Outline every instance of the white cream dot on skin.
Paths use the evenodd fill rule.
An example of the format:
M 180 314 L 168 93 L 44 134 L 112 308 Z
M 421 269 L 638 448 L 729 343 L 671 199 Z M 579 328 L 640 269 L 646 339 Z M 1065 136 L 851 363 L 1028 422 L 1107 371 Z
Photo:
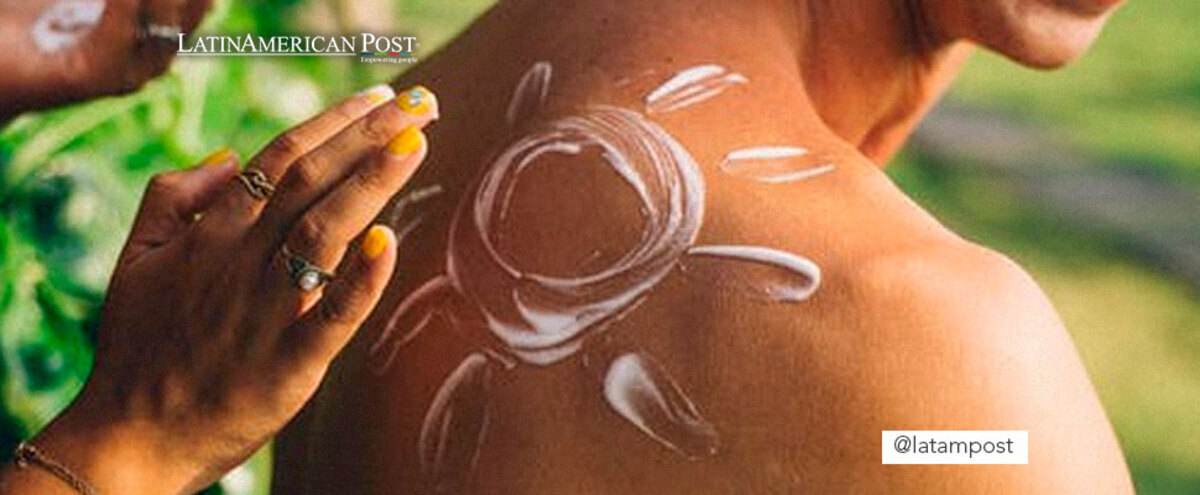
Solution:
M 43 53 L 54 53 L 74 47 L 98 26 L 106 8 L 106 3 L 102 0 L 58 0 L 49 6 L 34 22 L 31 32 L 35 47 Z

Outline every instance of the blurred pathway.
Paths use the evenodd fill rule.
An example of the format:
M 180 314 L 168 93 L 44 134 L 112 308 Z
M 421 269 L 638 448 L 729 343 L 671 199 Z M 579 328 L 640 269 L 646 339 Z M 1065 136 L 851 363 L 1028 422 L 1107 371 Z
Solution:
M 915 135 L 909 147 L 918 154 L 958 168 L 1002 175 L 1016 183 L 1021 199 L 1085 232 L 1103 234 L 1122 243 L 1122 247 L 1141 259 L 1188 282 L 1200 292 L 1200 194 L 1151 171 L 1098 160 L 1076 152 L 1042 133 L 1009 117 L 944 103 L 930 115 Z

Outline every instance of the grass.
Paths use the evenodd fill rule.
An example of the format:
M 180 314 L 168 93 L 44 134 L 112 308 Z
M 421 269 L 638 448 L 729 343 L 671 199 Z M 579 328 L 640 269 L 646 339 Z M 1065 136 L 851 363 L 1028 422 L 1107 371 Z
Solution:
M 1135 0 L 1118 10 L 1090 52 L 1068 67 L 1052 73 L 1029 70 L 991 53 L 979 53 L 972 59 L 950 95 L 954 100 L 1022 115 L 1055 129 L 1057 134 L 1087 150 L 1110 159 L 1180 175 L 1200 185 L 1200 85 L 1200 44 L 1197 40 L 1195 19 L 1200 19 L 1200 3 L 1171 0 Z

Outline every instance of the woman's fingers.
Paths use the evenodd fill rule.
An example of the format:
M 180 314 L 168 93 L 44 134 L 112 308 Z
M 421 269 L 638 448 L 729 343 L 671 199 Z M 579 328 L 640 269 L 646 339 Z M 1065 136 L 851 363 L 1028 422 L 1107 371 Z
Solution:
M 238 160 L 236 155 L 227 147 L 205 158 L 200 164 L 188 170 L 159 174 L 150 181 L 132 229 L 126 250 L 122 258 L 135 257 L 145 250 L 167 243 L 194 223 L 196 215 L 206 211 L 219 197 L 224 186 L 236 173 Z
M 424 158 L 426 152 L 425 137 L 421 130 L 414 125 L 407 128 L 389 142 L 385 149 L 374 158 L 363 163 L 333 189 L 303 214 L 294 224 L 285 241 L 291 251 L 305 256 L 318 266 L 335 267 L 342 257 L 347 244 L 379 214 L 390 198 L 400 191 Z
M 283 365 L 291 368 L 297 359 L 306 364 L 325 367 L 346 344 L 377 304 L 394 270 L 396 257 L 396 236 L 390 228 L 382 225 L 375 225 L 366 233 L 357 253 L 337 278 L 332 281 L 325 294 L 314 309 L 307 312 L 294 324 L 284 331 L 285 336 L 277 341 L 292 359 L 285 359 Z
M 410 127 L 424 127 L 437 117 L 437 104 L 434 94 L 421 86 L 401 93 L 397 98 L 397 105 L 386 105 L 376 109 L 363 118 L 355 122 L 311 152 L 296 160 L 278 184 L 275 192 L 262 214 L 258 226 L 261 241 L 270 246 L 278 246 L 304 212 L 349 176 L 361 164 L 378 154 L 381 149 L 404 129 Z M 295 224 L 305 232 L 300 234 L 314 242 L 324 242 L 325 233 L 313 227 L 324 227 L 319 223 Z
M 276 184 L 294 162 L 299 158 L 322 144 L 354 122 L 361 119 L 374 109 L 394 98 L 394 91 L 385 83 L 346 99 L 329 109 L 277 137 L 250 161 L 246 168 L 260 171 L 269 183 Z M 228 230 L 242 233 L 241 229 L 229 229 L 235 225 L 248 226 L 256 220 L 264 202 L 250 195 L 242 182 L 233 180 L 226 188 L 226 192 L 209 216 L 212 222 Z
M 351 125 L 361 120 L 383 104 L 395 98 L 394 90 L 386 84 L 381 84 L 348 98 L 281 135 L 263 150 L 250 164 L 267 174 L 273 181 L 278 181 L 296 160 L 321 146 Z
M 425 136 L 417 126 L 413 125 L 402 131 L 371 159 L 362 163 L 297 220 L 284 241 L 287 251 L 280 256 L 298 256 L 324 270 L 331 270 L 339 265 L 349 244 L 380 212 L 392 196 L 402 189 L 426 155 L 427 150 Z M 263 307 L 272 309 L 267 316 L 273 321 L 286 321 L 307 310 L 318 294 L 301 292 L 290 275 L 285 259 L 273 264 L 265 282 Z

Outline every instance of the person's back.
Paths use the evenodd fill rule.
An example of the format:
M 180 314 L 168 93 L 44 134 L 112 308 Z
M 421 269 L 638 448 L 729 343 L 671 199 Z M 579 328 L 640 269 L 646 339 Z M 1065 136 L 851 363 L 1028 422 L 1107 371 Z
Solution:
M 1013 263 L 954 236 L 907 199 L 871 161 L 887 158 L 946 79 L 944 73 L 892 82 L 885 77 L 886 50 L 850 66 L 860 80 L 878 77 L 877 96 L 899 106 L 866 108 L 827 86 L 844 69 L 799 55 L 817 48 L 794 40 L 758 10 L 697 12 L 722 21 L 687 21 L 673 15 L 685 2 L 646 7 L 530 3 L 501 6 L 436 57 L 402 78 L 429 85 L 440 95 L 442 120 L 430 130 L 431 159 L 386 217 L 402 234 L 399 275 L 370 321 L 336 365 L 322 391 L 278 443 L 275 490 L 280 493 L 474 493 L 1117 492 L 1131 489 L 1116 441 L 1064 330 L 1035 284 Z M 879 439 L 882 430 L 1030 430 L 1029 466 L 882 466 Z M 883 46 L 892 33 L 876 31 L 862 41 Z M 940 61 L 953 66 L 961 51 L 947 48 Z M 812 9 L 795 21 L 812 29 Z

